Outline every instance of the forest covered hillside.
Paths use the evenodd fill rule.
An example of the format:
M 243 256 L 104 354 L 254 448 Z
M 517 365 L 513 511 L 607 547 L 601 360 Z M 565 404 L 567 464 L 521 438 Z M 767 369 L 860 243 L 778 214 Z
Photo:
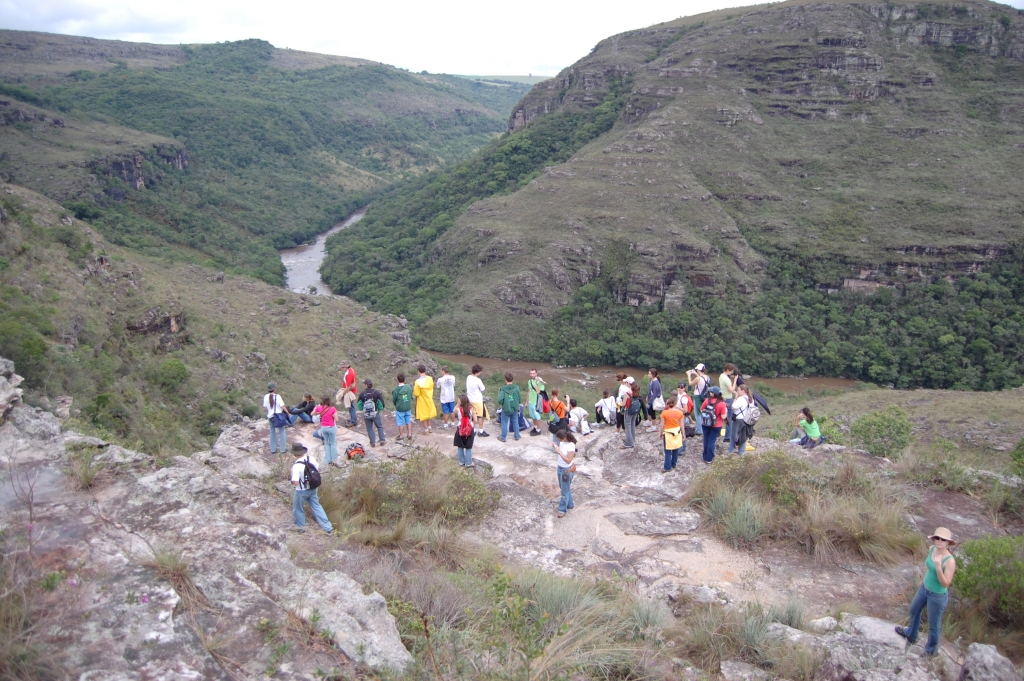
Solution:
M 163 46 L 14 31 L 0 31 L 0 178 L 46 194 L 94 225 L 114 242 L 145 251 L 257 276 L 270 283 L 283 283 L 283 269 L 274 249 L 296 245 L 322 232 L 391 183 L 461 160 L 504 129 L 508 113 L 529 86 L 513 83 L 491 85 L 453 76 L 417 74 L 374 62 L 278 49 L 259 39 L 206 45 Z
M 375 202 L 358 228 L 332 240 L 322 274 L 335 291 L 410 317 L 423 344 L 433 349 L 505 357 L 544 358 L 563 363 L 679 367 L 735 361 L 751 373 L 840 375 L 904 387 L 995 388 L 1020 384 L 1024 375 L 1021 241 L 1024 223 L 1024 16 L 1006 5 L 984 2 L 921 4 L 799 1 L 713 12 L 610 37 L 556 77 L 535 86 L 513 111 L 507 135 L 463 163 L 404 183 Z

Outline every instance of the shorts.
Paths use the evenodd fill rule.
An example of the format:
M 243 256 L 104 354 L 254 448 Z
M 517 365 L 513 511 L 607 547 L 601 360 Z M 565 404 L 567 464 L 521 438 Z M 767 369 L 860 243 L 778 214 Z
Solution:
M 528 404 L 530 420 L 531 419 L 536 421 L 541 419 L 541 415 L 538 409 L 536 404 Z
M 480 418 L 484 418 L 484 406 L 482 402 L 472 402 L 470 403 L 476 417 Z
M 412 420 L 412 411 L 411 410 L 407 411 L 396 411 L 395 413 L 396 425 L 399 427 L 410 425 Z
M 442 414 L 453 414 L 455 407 L 455 402 L 441 402 Z

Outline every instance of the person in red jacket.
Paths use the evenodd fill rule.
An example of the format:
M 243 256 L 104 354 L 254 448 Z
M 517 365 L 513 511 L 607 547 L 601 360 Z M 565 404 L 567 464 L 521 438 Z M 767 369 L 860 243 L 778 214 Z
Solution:
M 356 427 L 358 423 L 356 413 L 357 391 L 357 378 L 354 369 L 350 363 L 345 363 L 342 384 L 339 394 L 335 401 L 348 410 L 349 416 L 349 427 Z
M 720 437 L 724 421 L 727 416 L 727 406 L 719 386 L 714 386 L 710 389 L 708 398 L 702 403 L 700 413 L 697 417 L 703 431 L 703 460 L 709 465 L 715 457 L 715 445 Z

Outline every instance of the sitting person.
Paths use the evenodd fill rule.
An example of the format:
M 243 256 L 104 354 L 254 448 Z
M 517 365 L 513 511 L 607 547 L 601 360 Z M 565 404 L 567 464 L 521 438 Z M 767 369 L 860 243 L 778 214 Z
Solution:
M 603 390 L 603 398 L 595 404 L 596 418 L 596 424 L 614 425 L 616 420 L 616 409 L 615 398 L 610 395 L 610 390 Z
M 301 420 L 305 423 L 313 423 L 312 413 L 317 405 L 311 394 L 307 393 L 303 395 L 305 400 L 295 407 L 289 409 L 290 420 L 293 425 L 297 420 Z
M 797 427 L 792 434 L 792 438 L 788 441 L 793 444 L 798 444 L 807 448 L 812 448 L 823 443 L 825 438 L 821 434 L 820 429 L 820 425 L 814 418 L 811 411 L 808 407 L 804 407 L 797 419 Z
M 571 432 L 583 435 L 589 435 L 593 431 L 587 421 L 589 414 L 581 407 L 579 407 L 576 399 L 570 399 L 569 424 L 569 428 Z

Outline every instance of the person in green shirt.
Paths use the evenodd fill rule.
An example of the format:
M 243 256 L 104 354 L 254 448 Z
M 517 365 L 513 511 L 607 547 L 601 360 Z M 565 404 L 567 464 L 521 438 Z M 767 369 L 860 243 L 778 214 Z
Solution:
M 807 448 L 811 448 L 823 442 L 820 430 L 820 425 L 815 419 L 811 411 L 808 407 L 804 407 L 801 411 L 796 423 L 798 430 L 794 430 L 793 437 L 789 442 L 793 444 L 798 444 Z M 799 435 L 801 431 L 804 435 Z
M 531 436 L 542 435 L 541 426 L 540 399 L 539 392 L 547 389 L 544 380 L 538 376 L 538 372 L 534 369 L 530 369 L 530 378 L 527 385 L 528 389 L 528 401 L 527 406 L 530 418 L 533 422 L 534 427 L 530 431 Z
M 501 388 L 497 396 L 497 404 L 500 409 L 501 432 L 499 438 L 499 442 L 505 442 L 509 431 L 510 420 L 515 440 L 520 440 L 519 409 L 521 401 L 521 395 L 519 387 L 513 383 L 514 377 L 510 372 L 506 372 L 504 376 L 507 384 Z
M 405 439 L 412 440 L 411 424 L 412 418 L 412 406 L 413 388 L 405 383 L 405 377 L 404 373 L 399 373 L 396 378 L 399 384 L 392 390 L 391 395 L 395 410 L 396 425 L 398 426 L 398 435 L 397 440 L 403 440 L 403 427 L 405 430 Z

